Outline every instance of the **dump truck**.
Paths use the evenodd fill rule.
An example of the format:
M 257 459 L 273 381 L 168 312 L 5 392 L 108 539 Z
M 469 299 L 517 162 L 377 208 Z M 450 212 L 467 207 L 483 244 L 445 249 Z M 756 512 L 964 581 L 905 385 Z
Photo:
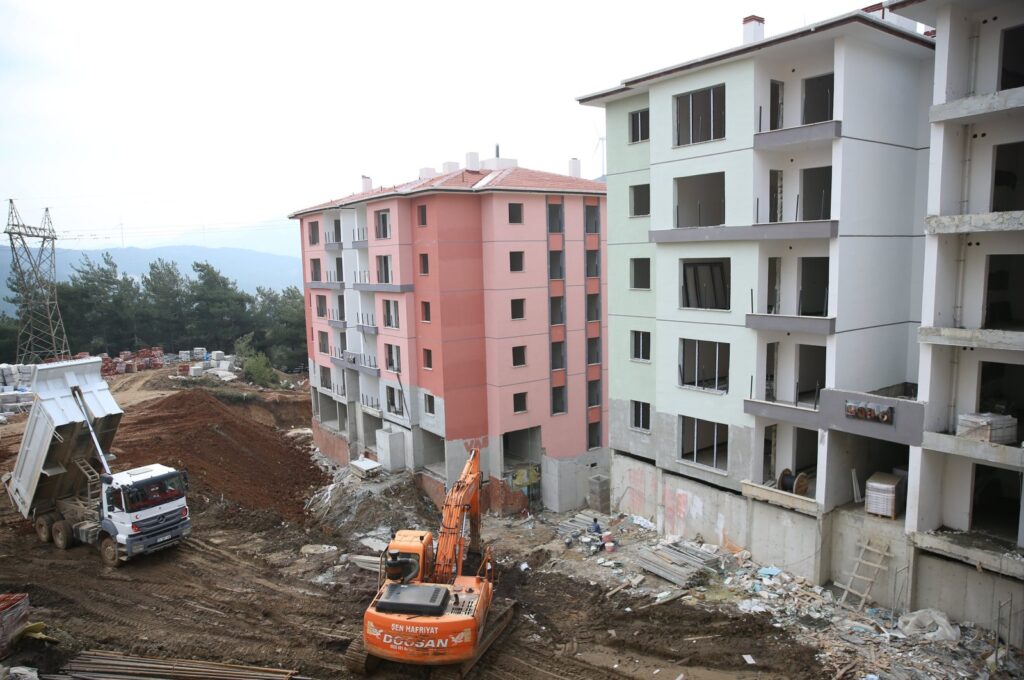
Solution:
M 108 461 L 114 459 L 108 452 L 123 415 L 101 375 L 100 357 L 36 365 L 32 383 L 34 398 L 13 470 L 0 479 L 16 509 L 34 525 L 38 538 L 65 550 L 78 543 L 96 545 L 105 564 L 115 568 L 129 559 L 177 545 L 191 533 L 191 520 L 186 500 L 187 474 L 159 463 L 112 473 Z
M 492 547 L 480 544 L 480 451 L 473 448 L 460 477 L 448 493 L 442 508 L 441 524 L 436 543 L 431 531 L 399 530 L 380 557 L 377 594 L 364 613 L 364 631 L 355 637 L 346 650 L 346 663 L 351 672 L 369 674 L 380 659 L 404 664 L 433 667 L 432 678 L 460 678 L 468 674 L 479 659 L 513 621 L 517 603 L 511 600 L 494 602 L 494 564 Z M 462 574 L 467 554 L 480 559 L 475 573 Z

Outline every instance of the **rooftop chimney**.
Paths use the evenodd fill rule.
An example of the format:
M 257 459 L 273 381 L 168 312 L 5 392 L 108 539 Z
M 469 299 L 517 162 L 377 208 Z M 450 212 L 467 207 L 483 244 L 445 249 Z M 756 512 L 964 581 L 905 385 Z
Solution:
M 470 152 L 466 154 L 466 161 L 465 165 L 467 170 L 474 171 L 480 171 L 480 165 L 479 154 L 476 152 Z
M 438 174 L 435 169 L 431 167 L 424 167 L 419 169 L 419 179 L 422 180 L 429 179 L 434 177 Z
M 569 162 L 569 176 L 576 178 L 581 178 L 581 164 L 579 158 L 571 158 Z
M 743 26 L 743 43 L 748 44 L 760 41 L 764 39 L 764 18 L 756 15 L 751 15 L 746 17 L 742 20 Z
M 362 191 L 367 192 L 371 191 L 373 186 L 371 178 L 363 174 L 361 178 L 362 182 Z
M 457 162 L 453 162 L 449 161 L 443 163 L 443 171 L 445 174 L 454 172 L 459 170 L 459 165 Z

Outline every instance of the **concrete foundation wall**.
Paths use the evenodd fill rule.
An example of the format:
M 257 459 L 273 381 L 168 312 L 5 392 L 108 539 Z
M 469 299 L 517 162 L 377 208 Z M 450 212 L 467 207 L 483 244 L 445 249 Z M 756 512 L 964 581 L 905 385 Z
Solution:
M 915 581 L 912 608 L 932 607 L 941 610 L 957 621 L 971 621 L 987 629 L 993 629 L 999 603 L 1013 598 L 1015 615 L 1012 624 L 1012 644 L 1019 646 L 1024 645 L 1024 610 L 1019 603 L 1024 603 L 1024 582 L 979 570 L 968 565 L 920 552 L 915 561 Z M 1004 637 L 1009 629 L 1008 607 L 1004 607 L 1001 628 Z
M 316 419 L 311 419 L 311 426 L 314 444 L 319 448 L 320 452 L 332 460 L 342 465 L 347 465 L 349 462 L 349 451 L 348 442 L 342 437 L 326 430 L 322 428 Z
M 872 547 L 887 548 L 893 557 L 882 561 L 887 569 L 881 570 L 870 592 L 870 599 L 885 607 L 892 607 L 895 580 L 896 596 L 903 607 L 908 604 L 910 573 L 904 568 L 911 563 L 912 545 L 904 529 L 902 520 L 890 520 L 874 517 L 863 512 L 863 505 L 831 512 L 831 539 L 826 545 L 830 553 L 830 564 L 829 579 L 837 583 L 847 584 L 860 552 L 859 544 L 870 540 Z M 870 561 L 877 561 L 877 556 L 867 552 L 863 558 Z M 861 566 L 859 574 L 871 573 L 870 569 Z M 854 586 L 859 591 L 865 582 L 859 580 Z
M 541 490 L 544 507 L 557 512 L 562 512 L 582 507 L 586 503 L 590 477 L 599 474 L 608 475 L 610 470 L 609 454 L 607 449 L 602 448 L 589 451 L 573 459 L 557 459 L 544 455 L 541 460 Z

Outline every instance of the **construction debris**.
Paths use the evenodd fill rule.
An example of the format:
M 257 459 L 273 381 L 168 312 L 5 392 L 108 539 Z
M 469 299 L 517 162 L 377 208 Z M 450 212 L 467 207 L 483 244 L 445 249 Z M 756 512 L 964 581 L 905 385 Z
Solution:
M 700 582 L 703 577 L 701 572 L 705 571 L 712 574 L 718 574 L 716 567 L 721 561 L 719 557 L 683 543 L 668 543 L 652 549 L 641 549 L 636 561 L 642 568 L 684 588 L 688 588 Z
M 29 596 L 25 593 L 9 593 L 0 595 L 0 659 L 7 657 L 12 652 L 16 637 L 23 629 L 28 622 Z
M 40 680 L 213 680 L 301 680 L 298 671 L 180 659 L 165 659 L 150 657 L 131 656 L 116 652 L 93 650 L 84 652 L 64 667 L 61 674 L 40 676 Z

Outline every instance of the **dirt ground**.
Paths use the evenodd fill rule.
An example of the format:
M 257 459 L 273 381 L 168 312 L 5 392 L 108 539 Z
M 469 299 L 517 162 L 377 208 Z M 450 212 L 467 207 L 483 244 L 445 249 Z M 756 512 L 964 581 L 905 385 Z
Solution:
M 393 528 L 436 528 L 437 512 L 404 476 L 369 484 L 311 462 L 308 432 L 285 429 L 308 423 L 308 397 L 296 392 L 269 393 L 230 388 L 174 390 L 174 382 L 138 374 L 114 382 L 114 395 L 127 413 L 114 444 L 119 468 L 155 461 L 186 468 L 193 482 L 189 501 L 196 529 L 182 546 L 112 569 L 104 568 L 94 550 L 84 545 L 65 551 L 37 542 L 31 526 L 0 500 L 0 591 L 29 592 L 32 621 L 44 621 L 60 645 L 24 644 L 12 661 L 52 672 L 81 649 L 100 648 L 134 653 L 293 668 L 316 679 L 348 678 L 341 659 L 376 588 L 376 574 L 355 568 L 347 554 L 372 554 L 374 541 L 387 540 Z M 658 678 L 695 680 L 809 678 L 826 677 L 812 649 L 794 643 L 764 616 L 732 614 L 675 602 L 640 610 L 651 598 L 638 599 L 625 591 L 605 599 L 606 588 L 564 563 L 564 574 L 544 571 L 550 552 L 534 549 L 554 537 L 551 526 L 534 524 L 494 543 L 501 565 L 499 595 L 515 598 L 522 607 L 510 632 L 486 654 L 472 678 Z M 0 472 L 12 468 L 22 425 L 16 422 L 0 427 Z M 427 670 L 381 664 L 377 678 L 427 678 Z M 487 517 L 484 539 L 500 539 L 505 520 Z M 742 654 L 752 655 L 757 665 L 747 665 Z

